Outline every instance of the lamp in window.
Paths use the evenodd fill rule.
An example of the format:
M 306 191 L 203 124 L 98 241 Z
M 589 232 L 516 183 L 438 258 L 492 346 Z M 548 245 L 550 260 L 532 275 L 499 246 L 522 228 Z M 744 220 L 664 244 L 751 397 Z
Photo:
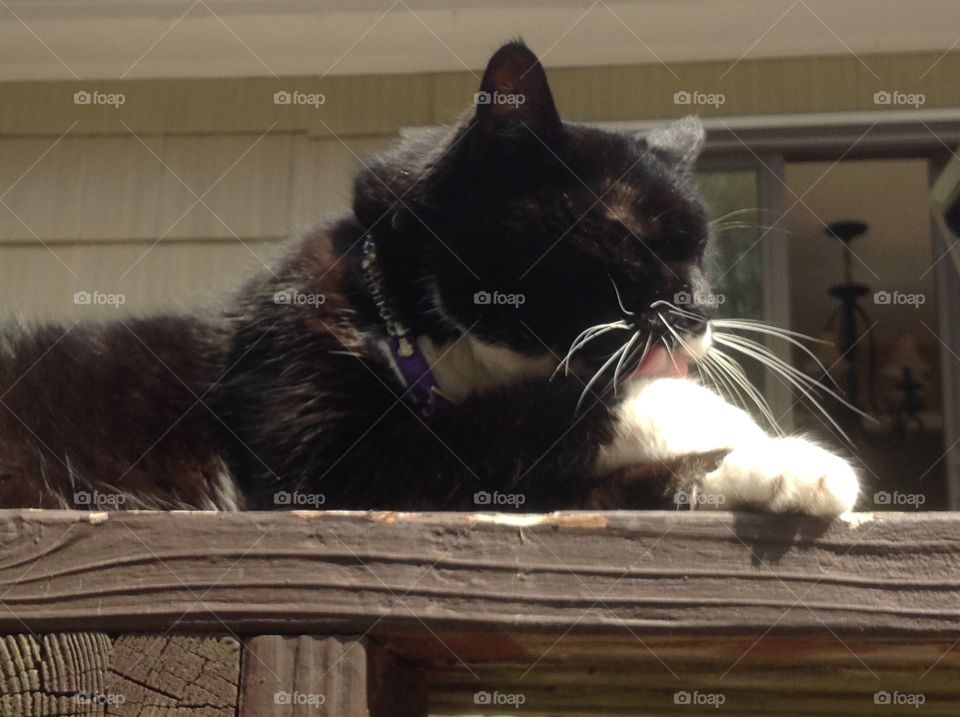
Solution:
M 837 336 L 837 347 L 840 353 L 846 401 L 859 408 L 866 408 L 873 403 L 872 398 L 874 378 L 875 348 L 872 335 L 868 336 L 866 362 L 862 360 L 861 339 L 871 322 L 858 300 L 870 292 L 870 287 L 853 280 L 851 242 L 865 233 L 869 226 L 861 221 L 839 221 L 828 225 L 826 235 L 841 240 L 844 272 L 842 282 L 831 287 L 828 293 L 841 303 L 828 319 L 825 329 Z M 867 381 L 866 391 L 861 388 L 860 377 L 866 367 Z

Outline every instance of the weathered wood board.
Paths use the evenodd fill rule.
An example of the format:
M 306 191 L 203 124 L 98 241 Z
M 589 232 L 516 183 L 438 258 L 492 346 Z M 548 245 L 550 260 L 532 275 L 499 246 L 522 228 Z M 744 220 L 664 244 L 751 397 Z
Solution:
M 859 515 L 830 525 L 806 518 L 719 513 L 567 513 L 535 516 L 370 513 L 86 513 L 59 511 L 0 511 L 0 635 L 0 714 L 248 715 L 261 714 L 423 717 L 428 714 L 635 715 L 685 714 L 850 715 L 960 715 L 960 515 L 944 513 Z M 279 705 L 276 695 L 285 691 L 324 695 L 324 704 Z M 76 705 L 77 694 L 104 695 L 100 703 Z M 124 695 L 123 704 L 109 704 L 109 695 Z
M 248 643 L 247 658 L 244 662 L 242 711 L 252 715 L 276 715 L 280 717 L 366 717 L 367 663 L 366 646 L 362 640 L 330 637 L 268 635 L 251 638 Z
M 168 629 L 175 620 L 182 630 L 229 630 L 238 634 L 388 634 L 399 629 L 436 630 L 614 633 L 640 629 L 648 633 L 684 631 L 757 634 L 775 626 L 776 631 L 828 629 L 848 634 L 960 636 L 960 516 L 947 513 L 863 515 L 828 525 L 808 518 L 703 512 L 567 513 L 533 516 L 310 512 L 222 514 L 173 512 L 86 513 L 67 511 L 0 511 L 0 630 L 7 632 L 77 630 L 120 632 Z
M 839 638 L 823 628 L 806 636 L 769 634 L 763 637 L 714 636 L 708 637 L 629 634 L 622 636 L 514 636 L 484 639 L 462 634 L 396 636 L 386 644 L 424 672 L 432 715 L 491 714 L 582 715 L 685 715 L 690 714 L 775 715 L 779 717 L 823 715 L 960 715 L 960 649 L 955 640 L 923 640 L 844 636 Z
M 104 633 L 67 633 L 38 636 L 28 633 L 0 637 L 0 715 L 15 717 L 70 715 L 178 715 L 182 717 L 230 717 L 236 713 L 240 664 L 240 643 L 231 637 L 148 634 L 122 635 L 113 640 Z

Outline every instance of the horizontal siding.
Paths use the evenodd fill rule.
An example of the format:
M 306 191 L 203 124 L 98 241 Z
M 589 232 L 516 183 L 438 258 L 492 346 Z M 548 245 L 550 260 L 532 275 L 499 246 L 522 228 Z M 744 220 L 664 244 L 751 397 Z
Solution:
M 123 121 L 137 133 L 259 133 L 272 126 L 277 132 L 302 131 L 311 135 L 378 136 L 395 134 L 399 127 L 447 122 L 469 106 L 479 81 L 473 73 L 465 72 L 407 75 L 227 79 L 25 82 L 0 83 L 0 135 L 59 135 L 76 120 L 79 134 L 116 134 Z M 937 53 L 919 53 L 743 60 L 730 72 L 731 62 L 695 62 L 671 64 L 670 70 L 660 64 L 647 65 L 549 69 L 551 85 L 564 115 L 575 120 L 609 121 L 673 117 L 687 110 L 672 103 L 678 89 L 724 93 L 727 101 L 717 109 L 700 107 L 704 114 L 730 115 L 874 110 L 873 94 L 880 89 L 924 93 L 927 108 L 960 107 L 960 50 L 941 56 Z M 72 104 L 75 91 L 123 93 L 126 101 L 119 108 Z M 325 100 L 319 107 L 273 104 L 274 92 L 286 90 L 322 94 Z
M 73 293 L 82 290 L 125 294 L 124 311 L 147 311 L 193 305 L 261 265 L 256 256 L 314 222 L 349 208 L 351 181 L 363 158 L 386 147 L 402 127 L 449 122 L 470 105 L 478 81 L 471 72 L 413 75 L 90 82 L 0 83 L 0 316 L 73 317 L 114 310 L 74 305 Z M 936 53 L 779 59 L 740 62 L 732 73 L 726 61 L 672 64 L 676 76 L 660 65 L 552 69 L 549 77 L 563 115 L 579 121 L 610 121 L 679 116 L 690 108 L 674 105 L 673 94 L 681 89 L 723 93 L 727 101 L 718 109 L 698 108 L 701 114 L 733 115 L 875 109 L 872 94 L 879 89 L 925 93 L 927 108 L 960 106 L 960 52 L 951 52 L 938 61 Z M 76 91 L 95 91 L 125 95 L 119 108 L 74 104 Z M 276 91 L 323 94 L 319 106 L 274 104 Z
M 365 137 L 343 141 L 287 132 L 278 134 L 168 135 L 131 136 L 66 138 L 59 142 L 3 198 L 9 209 L 0 204 L 0 317 L 71 319 L 188 308 L 211 300 L 263 266 L 282 241 L 324 218 L 341 214 L 349 207 L 351 181 L 364 156 L 387 146 L 390 137 Z M 11 186 L 53 143 L 49 138 L 0 139 L 3 172 L 0 183 Z M 77 291 L 123 295 L 123 304 L 94 306 L 73 303 Z
M 279 242 L 275 240 L 248 240 L 243 245 L 237 242 L 207 241 L 150 244 L 146 243 L 68 244 L 42 246 L 38 244 L 8 246 L 1 250 L 3 283 L 0 287 L 0 306 L 5 317 L 29 320 L 102 318 L 159 311 L 178 311 L 213 303 L 229 294 L 243 278 L 262 268 L 277 250 Z M 75 304 L 75 292 L 122 295 L 122 304 Z

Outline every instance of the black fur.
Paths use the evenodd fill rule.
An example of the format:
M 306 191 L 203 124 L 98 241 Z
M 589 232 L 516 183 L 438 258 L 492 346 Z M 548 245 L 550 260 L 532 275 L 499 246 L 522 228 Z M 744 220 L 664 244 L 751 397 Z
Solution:
M 576 336 L 588 326 L 623 318 L 658 336 L 662 330 L 650 303 L 705 285 L 701 265 L 708 238 L 707 214 L 689 173 L 703 139 L 699 123 L 689 119 L 648 135 L 630 136 L 560 122 L 541 64 L 525 46 L 511 42 L 492 56 L 479 92 L 524 97 L 524 102 L 480 104 L 457 125 L 402 144 L 357 176 L 351 214 L 292 243 L 277 265 L 247 283 L 223 317 L 148 319 L 104 326 L 79 325 L 64 334 L 60 327 L 8 334 L 14 356 L 0 358 L 0 504 L 48 506 L 82 486 L 128 492 L 136 499 L 202 507 L 213 497 L 218 458 L 223 458 L 240 485 L 245 508 L 277 508 L 277 491 L 323 494 L 325 508 L 474 508 L 477 491 L 523 493 L 525 511 L 588 506 L 593 486 L 589 475 L 599 445 L 610 439 L 613 395 L 593 396 L 577 411 L 584 380 L 577 376 L 530 380 L 475 394 L 426 418 L 418 414 L 379 346 L 385 330 L 361 271 L 363 237 L 374 239 L 392 309 L 412 331 L 440 344 L 458 339 L 468 329 L 476 339 L 527 354 L 564 356 Z M 617 343 L 598 339 L 582 357 L 588 370 L 598 367 Z M 477 292 L 523 295 L 522 306 L 475 303 Z M 323 303 L 277 303 L 276 293 L 290 291 L 323 297 Z

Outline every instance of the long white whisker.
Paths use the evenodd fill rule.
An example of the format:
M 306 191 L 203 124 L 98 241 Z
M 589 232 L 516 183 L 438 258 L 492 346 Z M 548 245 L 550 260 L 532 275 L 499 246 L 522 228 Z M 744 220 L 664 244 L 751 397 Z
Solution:
M 722 394 L 729 396 L 730 400 L 746 410 L 746 406 L 741 389 L 728 378 L 722 369 L 711 357 L 709 353 L 704 358 L 696 364 L 699 370 L 701 366 L 710 378 L 716 390 Z
M 769 333 L 779 336 L 789 336 L 815 343 L 824 345 L 828 345 L 830 342 L 799 332 L 768 324 L 764 322 L 745 319 L 715 319 L 710 322 L 723 328 L 731 328 L 748 330 Z
M 717 342 L 755 359 L 785 379 L 791 385 L 801 392 L 811 403 L 834 427 L 846 441 L 852 445 L 852 441 L 840 426 L 815 398 L 804 384 L 783 368 L 776 362 L 769 361 L 765 356 L 748 347 L 734 343 L 723 337 L 714 337 Z M 850 406 L 842 399 L 838 399 L 846 405 Z M 860 412 L 854 407 L 850 407 L 855 411 Z
M 738 347 L 750 350 L 763 359 L 762 363 L 769 366 L 777 366 L 789 373 L 804 384 L 832 395 L 839 400 L 844 400 L 841 396 L 833 393 L 831 389 L 819 381 L 809 376 L 777 356 L 764 345 L 735 334 L 720 333 L 714 335 L 717 342 L 730 347 Z
M 761 213 L 768 210 L 758 207 L 754 208 L 745 208 L 732 211 L 714 219 L 709 223 L 712 225 L 729 218 L 748 213 Z
M 671 362 L 674 366 L 677 375 L 681 375 L 682 373 L 674 357 L 673 352 L 670 347 L 665 337 L 661 337 L 661 340 L 664 345 Z
M 731 400 L 740 402 L 742 407 L 746 410 L 745 403 L 738 387 L 742 387 L 764 416 L 772 428 L 778 432 L 782 433 L 766 401 L 755 387 L 750 383 L 742 369 L 733 361 L 733 367 L 715 358 L 714 364 Z M 666 321 L 662 315 L 658 314 L 662 322 L 692 358 L 694 354 L 675 329 Z M 730 362 L 729 358 L 714 348 L 713 353 L 720 353 L 723 358 Z M 704 361 L 704 368 L 711 376 L 707 361 Z M 730 384 L 724 376 L 725 371 L 729 377 Z M 709 350 L 705 359 L 710 357 Z
M 715 340 L 732 348 L 748 349 L 757 352 L 755 358 L 771 368 L 777 366 L 808 387 L 820 390 L 829 395 L 851 410 L 866 418 L 870 417 L 851 404 L 842 396 L 821 382 L 800 371 L 771 352 L 763 345 L 740 336 L 732 334 L 720 334 L 715 336 Z M 763 359 L 757 358 L 762 355 Z
M 823 345 L 830 345 L 830 342 L 815 338 L 802 333 L 747 320 L 716 320 L 713 324 L 720 328 L 729 328 L 749 332 L 753 332 L 778 338 L 783 340 L 798 348 L 811 358 L 822 373 L 838 391 L 842 390 L 827 368 L 813 352 L 798 339 L 804 340 Z
M 577 403 L 576 409 L 578 412 L 586 395 L 591 389 L 596 382 L 603 374 L 620 356 L 626 350 L 627 344 L 624 344 L 621 348 L 614 352 L 610 357 L 597 371 L 586 385 Z
M 591 341 L 596 338 L 613 330 L 626 330 L 632 328 L 625 322 L 621 320 L 604 324 L 598 324 L 587 329 L 577 336 L 571 344 L 570 348 L 565 356 L 560 362 L 551 377 L 551 381 L 562 369 L 566 375 L 569 375 L 569 365 L 573 355 Z
M 715 347 L 711 347 L 708 355 L 718 366 L 722 366 L 732 380 L 744 389 L 751 400 L 771 426 L 778 434 L 782 435 L 783 431 L 770 406 L 760 391 L 752 383 L 747 376 L 742 366 L 734 359 Z
M 822 375 L 830 381 L 838 392 L 842 390 L 830 374 L 828 369 L 810 349 L 792 337 L 756 327 L 737 327 L 743 330 L 754 331 L 766 335 L 774 336 L 782 339 L 795 346 L 801 350 L 815 362 L 822 372 Z M 753 340 L 748 338 L 727 332 L 721 332 L 721 335 L 729 337 L 735 337 L 759 349 L 762 348 L 771 355 L 774 355 L 765 344 Z
M 622 320 L 613 322 L 605 323 L 595 325 L 581 332 L 571 345 L 574 351 L 597 336 L 609 330 L 622 329 L 630 329 L 629 324 Z
M 733 229 L 756 229 L 768 231 L 779 231 L 786 234 L 793 233 L 785 227 L 779 227 L 774 224 L 767 225 L 747 222 L 732 222 L 719 225 L 715 225 L 711 227 L 714 233 L 721 232 Z
M 634 312 L 628 310 L 624 305 L 618 288 L 615 282 L 612 277 L 608 275 L 610 279 L 613 286 L 620 309 L 625 313 L 632 316 L 634 315 Z
M 636 341 L 639 339 L 639 333 L 632 336 L 626 344 L 626 348 L 616 366 L 614 373 L 614 396 L 617 396 L 619 384 L 619 375 L 624 362 L 631 354 L 631 349 Z
M 651 309 L 655 309 L 661 306 L 667 307 L 672 312 L 684 317 L 692 319 L 703 323 L 707 323 L 707 319 L 688 311 L 682 310 L 667 300 L 661 299 L 652 303 L 650 307 Z

